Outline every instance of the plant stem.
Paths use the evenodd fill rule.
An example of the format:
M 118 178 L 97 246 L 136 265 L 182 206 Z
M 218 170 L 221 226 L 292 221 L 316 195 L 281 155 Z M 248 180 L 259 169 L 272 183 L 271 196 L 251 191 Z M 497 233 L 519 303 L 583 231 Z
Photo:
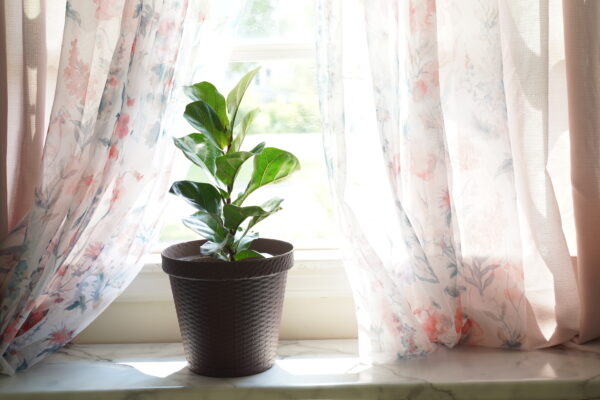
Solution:
M 227 252 L 228 257 L 231 262 L 235 261 L 234 257 L 234 253 L 233 250 L 227 247 L 225 249 Z
M 227 186 L 228 199 L 227 197 L 226 201 L 226 204 L 231 204 L 231 197 L 233 189 L 233 182 L 232 184 Z
M 235 243 L 235 230 L 230 229 L 230 233 L 234 239 L 232 241 L 232 245 L 226 245 L 225 250 L 228 256 L 230 263 L 235 261 L 234 257 L 236 250 L 233 246 Z M 233 122 L 231 125 L 231 129 L 228 135 L 230 139 L 226 147 L 226 154 L 229 154 L 232 145 L 233 139 Z M 231 199 L 233 188 L 233 181 L 231 184 L 227 185 L 227 191 L 228 197 L 224 200 L 227 205 L 231 204 Z

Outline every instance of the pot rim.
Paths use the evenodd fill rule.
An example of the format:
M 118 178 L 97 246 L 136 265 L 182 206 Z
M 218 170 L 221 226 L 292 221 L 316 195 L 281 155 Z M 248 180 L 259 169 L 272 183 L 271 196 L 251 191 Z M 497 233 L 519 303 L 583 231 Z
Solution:
M 272 257 L 260 259 L 256 258 L 230 262 L 209 258 L 201 261 L 180 259 L 199 254 L 199 247 L 207 240 L 197 240 L 179 243 L 169 246 L 161 252 L 162 264 L 163 271 L 171 276 L 184 279 L 207 280 L 228 280 L 257 278 L 286 271 L 293 266 L 293 245 L 287 242 L 275 239 L 259 238 L 254 240 L 250 248 L 257 251 L 272 254 Z

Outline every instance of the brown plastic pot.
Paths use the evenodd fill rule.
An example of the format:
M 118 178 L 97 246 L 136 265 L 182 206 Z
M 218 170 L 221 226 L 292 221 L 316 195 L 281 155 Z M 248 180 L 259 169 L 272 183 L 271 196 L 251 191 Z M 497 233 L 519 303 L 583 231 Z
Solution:
M 169 275 L 186 357 L 191 371 L 205 376 L 226 377 L 252 375 L 266 370 L 273 366 L 277 348 L 281 315 L 288 269 L 293 266 L 293 246 L 286 242 L 270 239 L 256 239 L 250 247 L 257 252 L 272 254 L 270 258 L 226 262 L 209 258 L 197 258 L 200 246 L 206 241 L 193 241 L 170 246 L 162 252 L 162 269 Z

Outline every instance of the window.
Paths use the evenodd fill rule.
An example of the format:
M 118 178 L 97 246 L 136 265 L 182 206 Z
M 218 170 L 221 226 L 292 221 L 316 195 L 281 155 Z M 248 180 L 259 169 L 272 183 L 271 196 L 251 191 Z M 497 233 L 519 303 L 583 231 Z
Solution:
M 243 12 L 228 65 L 224 68 L 207 68 L 200 79 L 214 82 L 221 91 L 229 90 L 243 73 L 259 65 L 263 67 L 241 104 L 245 110 L 260 107 L 262 111 L 245 143 L 248 148 L 261 141 L 292 152 L 300 159 L 302 169 L 280 184 L 266 186 L 248 200 L 248 204 L 256 204 L 273 196 L 284 197 L 283 210 L 258 225 L 257 230 L 262 236 L 286 240 L 294 244 L 296 264 L 289 272 L 280 335 L 284 339 L 323 339 L 356 337 L 357 329 L 352 297 L 339 254 L 336 229 L 334 224 L 321 139 L 316 76 L 315 25 L 315 0 L 249 0 Z M 75 340 L 80 343 L 166 342 L 179 340 L 179 332 L 168 279 L 161 269 L 158 250 L 170 243 L 198 239 L 197 235 L 182 224 L 180 219 L 192 212 L 181 199 L 171 196 L 157 251 L 147 256 L 144 269 L 120 297 Z M 174 167 L 175 179 L 202 179 L 202 173 L 178 153 Z M 188 100 L 182 93 L 174 104 L 176 117 L 175 137 L 191 133 L 193 128 L 180 117 Z M 250 174 L 251 165 L 243 173 Z
M 249 0 L 241 15 L 238 29 L 234 38 L 230 62 L 223 72 L 207 69 L 200 79 L 212 81 L 223 92 L 230 90 L 244 73 L 258 66 L 262 67 L 242 102 L 242 112 L 258 107 L 262 108 L 245 143 L 245 147 L 250 148 L 264 140 L 268 146 L 278 147 L 293 153 L 300 159 L 302 169 L 284 182 L 262 188 L 249 197 L 247 204 L 259 204 L 275 196 L 284 197 L 283 210 L 262 222 L 255 228 L 263 236 L 289 241 L 298 249 L 337 248 L 337 235 L 332 216 L 332 209 L 323 154 L 321 137 L 316 74 L 315 27 L 315 2 L 292 0 Z M 179 199 L 172 198 L 165 217 L 165 223 L 159 241 L 163 244 L 199 238 L 196 234 L 182 224 L 180 219 L 194 212 Z M 175 179 L 203 180 L 203 172 L 178 154 L 175 166 Z M 192 132 L 192 128 L 181 118 L 181 123 L 173 135 L 182 136 Z M 249 177 L 252 167 L 249 161 L 241 171 L 240 178 Z M 181 104 L 188 103 L 181 92 Z

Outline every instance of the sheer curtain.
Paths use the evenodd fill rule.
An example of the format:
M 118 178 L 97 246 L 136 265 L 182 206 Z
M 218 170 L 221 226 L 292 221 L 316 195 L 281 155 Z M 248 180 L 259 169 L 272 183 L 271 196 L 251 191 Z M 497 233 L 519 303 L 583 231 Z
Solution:
M 598 216 L 597 172 L 600 167 L 597 124 L 586 122 L 593 109 L 579 108 L 571 101 L 583 101 L 572 82 L 596 78 L 599 58 L 591 56 L 570 66 L 567 86 L 564 25 L 569 27 L 570 7 L 586 15 L 578 6 L 597 9 L 586 1 L 566 2 L 564 14 L 562 1 L 519 2 L 501 1 L 399 1 L 319 0 L 319 76 L 326 157 L 333 192 L 346 241 L 346 264 L 357 306 L 361 355 L 368 361 L 379 362 L 425 354 L 439 345 L 451 347 L 461 343 L 517 349 L 540 348 L 577 338 L 584 340 L 599 336 L 597 311 L 591 311 L 592 297 L 578 296 L 600 286 L 597 249 L 589 245 L 599 225 L 581 227 L 581 219 Z M 580 44 L 566 43 L 576 61 L 599 40 L 591 18 L 586 25 L 571 21 Z M 573 156 L 574 184 L 578 175 L 586 193 L 582 195 L 591 214 L 577 205 L 579 190 L 575 189 L 575 220 L 570 171 Z M 579 137 L 586 138 L 587 150 L 577 151 L 578 142 L 573 129 L 573 121 L 585 124 Z M 577 252 L 590 255 L 576 271 Z M 585 87 L 587 98 L 598 104 L 593 87 Z M 594 177 L 576 172 L 578 168 L 595 171 Z M 585 274 L 586 278 L 578 290 L 577 279 Z M 586 69 L 587 78 L 571 70 Z
M 233 2 L 162 0 L 86 0 L 66 2 L 64 31 L 56 91 L 43 149 L 38 179 L 27 183 L 34 186 L 33 198 L 26 204 L 28 211 L 0 244 L 0 361 L 2 373 L 10 374 L 30 366 L 68 342 L 100 314 L 126 287 L 141 268 L 141 258 L 155 234 L 170 180 L 173 146 L 164 128 L 181 116 L 181 109 L 169 109 L 171 90 L 180 78 L 187 80 L 188 64 L 195 56 L 199 40 L 215 40 L 215 32 L 224 32 L 231 27 L 231 20 L 224 12 Z M 182 73 L 173 73 L 179 56 Z M 20 44 L 4 43 L 7 49 Z M 38 120 L 37 131 L 43 129 L 43 124 Z M 43 90 L 43 82 L 39 82 L 36 89 Z

